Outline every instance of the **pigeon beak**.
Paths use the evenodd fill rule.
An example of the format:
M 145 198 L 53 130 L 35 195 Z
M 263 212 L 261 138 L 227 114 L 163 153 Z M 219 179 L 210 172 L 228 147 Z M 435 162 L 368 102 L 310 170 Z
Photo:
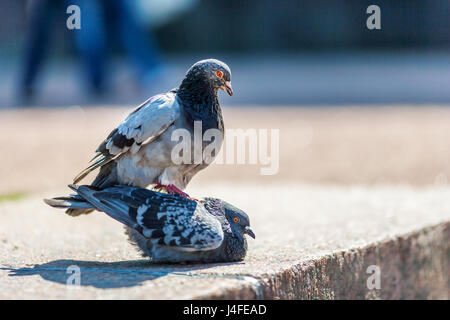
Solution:
M 233 92 L 232 88 L 231 83 L 230 81 L 226 81 L 225 84 L 225 88 L 226 92 L 230 95 L 228 96 L 233 96 Z
M 244 233 L 248 235 L 254 239 L 255 239 L 255 235 L 254 232 L 249 228 L 251 227 L 246 226 L 248 227 L 245 227 Z

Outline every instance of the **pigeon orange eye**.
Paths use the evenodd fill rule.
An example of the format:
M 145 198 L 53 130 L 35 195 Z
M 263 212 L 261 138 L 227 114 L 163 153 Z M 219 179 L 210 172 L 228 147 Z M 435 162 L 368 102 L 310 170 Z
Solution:
M 239 218 L 235 217 L 234 220 L 234 222 L 239 222 Z
M 222 71 L 218 71 L 217 70 L 216 75 L 218 78 L 222 78 L 223 76 L 223 72 Z

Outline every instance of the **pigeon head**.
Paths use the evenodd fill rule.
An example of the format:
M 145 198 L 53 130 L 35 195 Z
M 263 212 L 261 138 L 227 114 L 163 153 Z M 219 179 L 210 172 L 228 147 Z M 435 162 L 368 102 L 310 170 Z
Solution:
M 250 221 L 248 216 L 245 212 L 226 202 L 222 200 L 215 198 L 204 198 L 204 200 L 202 201 L 209 213 L 217 217 L 222 221 L 222 226 L 226 221 L 230 228 L 231 228 L 231 232 L 242 237 L 245 233 L 255 239 L 255 235 L 250 228 Z
M 188 83 L 199 82 L 201 83 L 205 81 L 212 86 L 212 88 L 216 90 L 221 89 L 227 92 L 231 97 L 233 94 L 231 83 L 231 71 L 229 67 L 223 62 L 216 59 L 206 59 L 197 62 L 192 66 L 189 69 L 186 74 L 185 78 L 182 82 Z
M 224 201 L 222 201 L 224 213 L 226 218 L 234 232 L 241 234 L 246 234 L 250 236 L 255 240 L 255 235 L 250 228 L 250 223 L 248 215 L 243 211 Z

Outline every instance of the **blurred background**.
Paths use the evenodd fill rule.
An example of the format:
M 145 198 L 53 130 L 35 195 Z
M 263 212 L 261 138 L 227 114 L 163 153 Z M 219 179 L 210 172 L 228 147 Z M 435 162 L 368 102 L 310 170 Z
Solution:
M 189 66 L 199 59 L 214 57 L 225 61 L 232 68 L 234 97 L 220 96 L 227 128 L 280 128 L 280 172 L 274 176 L 260 176 L 257 166 L 214 166 L 198 175 L 192 184 L 208 181 L 282 181 L 325 184 L 412 184 L 416 185 L 445 184 L 450 176 L 449 118 L 450 88 L 450 0 L 419 1 L 281 0 L 228 0 L 8 0 L 0 2 L 0 153 L 2 157 L 0 171 L 0 193 L 33 191 L 37 189 L 63 187 L 86 165 L 96 147 L 129 110 L 150 96 L 177 86 Z M 381 10 L 381 30 L 369 30 L 366 26 L 367 6 L 377 4 Z M 81 8 L 81 29 L 69 30 L 67 8 L 74 4 Z
M 374 1 L 352 1 L 324 0 L 320 1 L 282 0 L 275 4 L 268 0 L 229 1 L 183 0 L 72 0 L 7 0 L 0 3 L 0 76 L 3 84 L 0 89 L 0 108 L 23 104 L 54 105 L 81 105 L 97 103 L 120 104 L 136 104 L 150 95 L 177 85 L 187 67 L 197 60 L 206 57 L 221 58 L 232 65 L 236 96 L 231 99 L 224 98 L 226 103 L 235 105 L 250 104 L 267 105 L 391 103 L 449 103 L 450 60 L 448 53 L 450 42 L 449 0 L 419 1 L 376 1 L 381 10 L 381 30 L 369 30 L 366 26 L 367 8 Z M 65 11 L 70 4 L 77 4 L 81 9 L 82 29 L 69 30 L 65 25 L 70 15 Z

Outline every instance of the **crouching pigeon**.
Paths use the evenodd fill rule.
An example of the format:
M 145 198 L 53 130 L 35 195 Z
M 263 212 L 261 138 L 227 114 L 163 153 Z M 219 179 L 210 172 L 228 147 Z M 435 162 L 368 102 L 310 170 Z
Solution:
M 216 198 L 205 198 L 197 202 L 187 198 L 135 187 L 125 186 L 118 186 L 106 188 L 100 190 L 91 186 L 80 186 L 70 185 L 77 195 L 43 200 L 51 206 L 60 208 L 93 209 L 102 211 L 114 219 L 124 224 L 130 241 L 140 249 L 143 255 L 150 257 L 153 262 L 161 263 L 170 262 L 201 262 L 206 263 L 240 261 L 244 259 L 247 251 L 247 244 L 244 234 L 256 238 L 250 227 L 250 221 L 246 213 L 224 201 Z
M 95 157 L 91 161 L 91 165 L 75 177 L 73 183 L 76 184 L 95 169 L 100 168 L 100 171 L 91 185 L 98 188 L 104 188 L 116 185 L 129 185 L 144 188 L 151 184 L 156 184 L 158 188 L 164 189 L 170 193 L 186 196 L 183 190 L 195 174 L 209 165 L 217 154 L 208 155 L 208 160 L 194 161 L 194 151 L 191 161 L 181 163 L 172 161 L 172 151 L 179 141 L 172 141 L 172 133 L 178 129 L 186 129 L 191 135 L 191 145 L 194 146 L 194 121 L 201 121 L 202 136 L 207 129 L 217 129 L 223 136 L 224 128 L 223 120 L 218 98 L 218 89 L 225 90 L 231 97 L 233 93 L 231 83 L 231 70 L 225 63 L 215 59 L 207 59 L 195 63 L 187 72 L 179 87 L 168 92 L 151 97 L 131 113 L 118 127 L 113 130 L 97 149 Z M 92 211 L 83 209 L 68 209 L 67 213 L 74 216 Z

